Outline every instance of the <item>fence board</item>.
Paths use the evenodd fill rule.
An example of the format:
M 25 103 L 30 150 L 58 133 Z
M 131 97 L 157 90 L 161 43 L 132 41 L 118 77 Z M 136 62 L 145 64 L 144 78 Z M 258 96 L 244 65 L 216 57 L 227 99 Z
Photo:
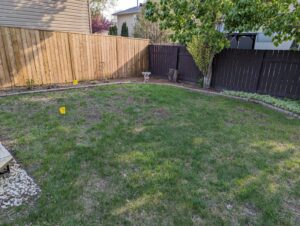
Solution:
M 217 89 L 225 89 L 249 92 L 257 92 L 261 94 L 265 94 L 280 97 L 294 98 L 299 99 L 300 97 L 299 93 L 300 87 L 300 52 L 296 51 L 251 50 L 245 50 L 227 49 L 216 56 L 214 61 L 213 80 L 212 86 Z
M 258 81 L 260 68 L 257 66 L 262 58 L 263 56 L 263 52 L 257 51 L 253 51 L 252 54 L 255 57 L 251 57 L 251 51 L 247 50 L 239 51 L 241 50 L 232 50 L 231 52 L 225 51 L 216 56 L 214 64 L 214 75 L 219 75 L 213 77 L 213 86 L 220 89 L 225 88 L 240 91 L 242 90 L 248 92 L 256 92 L 256 85 Z
M 3 87 L 11 87 L 12 85 L 12 83 L 9 74 L 7 62 L 5 53 L 4 51 L 0 51 L 0 66 L 1 64 L 0 73 L 4 76 L 0 76 L 0 86 Z M 4 50 L 3 39 L 2 40 L 2 36 L 0 33 L 0 49 L 3 50 Z
M 179 49 L 178 58 L 178 68 L 177 68 L 179 72 L 179 79 L 182 80 L 190 82 L 198 82 L 201 77 L 203 77 L 202 73 L 199 70 L 194 61 L 191 55 L 187 50 L 185 47 L 181 46 Z
M 212 87 L 220 90 L 224 89 L 272 95 L 273 96 L 300 99 L 300 51 L 284 51 L 262 50 L 252 50 L 226 49 L 214 57 L 213 68 Z M 153 74 L 165 77 L 167 75 L 169 68 L 176 68 L 179 72 L 179 79 L 185 81 L 197 82 L 201 75 L 192 58 L 189 54 L 185 47 L 174 45 L 150 45 L 150 69 Z
M 112 36 L 92 35 L 79 34 L 75 33 L 55 32 L 18 28 L 0 27 L 0 88 L 5 88 L 17 86 L 26 86 L 27 81 L 33 79 L 36 85 L 63 83 L 69 83 L 76 79 L 80 81 L 141 76 L 141 72 L 148 70 L 148 50 L 149 40 L 128 38 Z
M 150 53 L 150 65 L 152 74 L 157 75 L 164 76 L 166 77 L 170 68 L 175 69 L 177 69 L 177 65 L 179 46 L 161 45 L 151 45 L 149 49 Z

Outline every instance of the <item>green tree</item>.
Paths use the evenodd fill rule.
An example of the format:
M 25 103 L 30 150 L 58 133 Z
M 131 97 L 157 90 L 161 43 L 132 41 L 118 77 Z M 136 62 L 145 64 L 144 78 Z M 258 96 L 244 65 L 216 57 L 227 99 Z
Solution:
M 140 14 L 137 16 L 137 20 L 134 28 L 134 32 L 133 36 L 137 38 L 141 38 L 150 39 L 152 43 L 166 43 L 170 42 L 170 37 L 169 39 L 170 31 L 168 30 L 162 30 L 158 22 L 152 22 L 146 19 L 145 16 L 145 7 L 143 7 Z
M 126 37 L 130 36 L 129 35 L 128 31 L 128 27 L 125 21 L 122 25 L 121 32 L 121 36 Z
M 215 29 L 222 24 L 223 16 L 228 8 L 227 0 L 222 1 L 218 0 L 201 1 L 197 0 L 162 0 L 158 3 L 150 1 L 146 3 L 146 18 L 154 22 L 159 22 L 162 29 L 169 29 L 173 32 L 170 37 L 173 41 L 189 46 L 188 47 L 197 65 L 204 75 L 204 86 L 209 88 L 212 75 L 212 66 L 213 56 L 221 51 L 225 47 L 229 44 L 225 34 Z
M 117 26 L 115 25 L 109 28 L 109 35 L 112 35 L 117 36 L 118 34 Z
M 160 2 L 147 1 L 146 6 L 146 18 L 153 22 L 159 22 L 162 29 L 170 29 L 173 33 L 170 38 L 176 42 L 183 44 L 187 46 L 200 70 L 203 72 L 205 79 L 204 87 L 209 87 L 211 81 L 213 57 L 229 44 L 226 35 L 227 32 L 234 32 L 255 31 L 260 29 L 268 35 L 274 34 L 273 39 L 274 43 L 278 44 L 285 40 L 290 39 L 299 43 L 299 25 L 300 21 L 299 4 L 296 0 L 199 0 L 160 0 Z M 225 33 L 217 28 L 225 24 Z
M 300 44 L 300 4 L 298 0 L 271 0 L 267 1 L 261 0 L 232 0 L 230 8 L 225 16 L 225 29 L 229 32 L 233 32 L 237 31 L 239 32 L 256 31 L 261 30 L 267 35 L 272 36 L 274 45 L 277 45 L 283 42 L 283 41 L 292 40 L 296 43 Z
M 113 6 L 114 6 L 117 0 L 90 0 L 90 6 L 91 14 L 92 16 L 100 14 L 101 16 L 104 10 Z

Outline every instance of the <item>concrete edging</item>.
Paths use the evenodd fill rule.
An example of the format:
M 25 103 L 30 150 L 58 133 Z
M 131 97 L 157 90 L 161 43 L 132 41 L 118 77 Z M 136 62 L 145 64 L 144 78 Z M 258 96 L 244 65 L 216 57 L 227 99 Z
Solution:
M 70 90 L 86 88 L 91 88 L 105 86 L 109 85 L 130 84 L 144 84 L 159 85 L 170 86 L 180 88 L 191 91 L 214 96 L 220 96 L 232 99 L 234 99 L 247 102 L 259 104 L 263 106 L 276 111 L 298 119 L 300 119 L 300 115 L 281 108 L 275 106 L 258 100 L 254 100 L 247 98 L 233 96 L 222 93 L 215 92 L 202 89 L 191 88 L 186 86 L 173 83 L 148 82 L 148 83 L 133 81 L 121 81 L 119 82 L 115 82 L 103 83 L 86 85 L 82 85 L 66 87 L 49 89 L 32 91 L 26 91 L 15 93 L 0 94 L 0 98 L 2 97 L 15 96 L 29 94 L 43 93 L 52 92 L 56 92 Z

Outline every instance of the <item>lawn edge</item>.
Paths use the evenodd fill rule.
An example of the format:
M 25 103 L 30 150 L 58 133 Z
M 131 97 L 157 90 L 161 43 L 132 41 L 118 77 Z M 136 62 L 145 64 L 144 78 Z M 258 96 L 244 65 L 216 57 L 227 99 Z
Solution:
M 147 83 L 136 81 L 120 81 L 116 82 L 102 83 L 97 84 L 81 85 L 68 87 L 64 87 L 49 89 L 41 90 L 25 91 L 14 93 L 0 94 L 0 98 L 11 96 L 16 96 L 30 94 L 46 93 L 51 92 L 56 92 L 69 90 L 89 88 L 93 88 L 98 87 L 111 85 L 132 84 L 148 84 L 155 85 L 168 86 L 175 87 L 191 91 L 208 95 L 215 96 L 221 96 L 226 98 L 239 100 L 245 102 L 253 103 L 262 105 L 263 106 L 273 110 L 284 114 L 297 119 L 300 119 L 300 115 L 295 113 L 270 104 L 264 102 L 259 100 L 255 100 L 247 98 L 234 96 L 209 90 L 202 89 L 198 88 L 194 88 L 188 87 L 183 84 L 179 84 L 162 82 L 151 82 L 151 81 Z

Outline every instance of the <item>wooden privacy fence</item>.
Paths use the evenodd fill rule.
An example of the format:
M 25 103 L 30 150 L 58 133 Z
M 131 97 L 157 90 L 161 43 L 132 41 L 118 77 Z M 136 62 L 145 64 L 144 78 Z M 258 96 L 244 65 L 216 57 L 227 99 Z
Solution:
M 184 46 L 176 45 L 150 45 L 149 48 L 150 58 L 149 56 L 150 65 L 150 69 L 152 74 L 160 76 L 167 77 L 168 72 L 170 68 L 179 70 L 179 79 L 184 81 L 193 82 L 198 82 L 203 75 L 202 74 L 197 67 L 192 57 L 189 53 Z
M 225 89 L 249 92 L 256 92 L 262 94 L 266 94 L 278 97 L 283 97 L 300 99 L 300 51 L 283 51 L 261 50 L 252 50 L 226 49 L 216 56 L 214 60 L 213 69 L 212 87 L 220 90 Z M 170 45 L 151 45 L 149 49 L 150 53 L 150 69 L 153 74 L 163 76 L 167 75 L 169 68 L 173 68 L 179 70 L 179 79 L 184 81 L 197 82 L 202 75 L 195 64 L 193 59 L 184 46 Z
M 127 38 L 112 36 L 93 35 L 59 32 L 54 32 L 16 28 L 0 27 L 0 88 L 20 86 L 25 86 L 29 80 L 33 80 L 36 85 L 48 84 L 67 83 L 71 82 L 76 79 L 81 81 L 132 77 L 140 76 L 142 71 L 148 70 L 148 50 L 149 40 Z
M 213 68 L 213 75 L 212 86 L 218 89 L 226 89 L 249 92 L 256 92 L 261 94 L 265 94 L 278 97 L 285 97 L 289 98 L 300 99 L 300 52 L 298 51 L 246 50 L 227 49 L 223 51 L 215 57 Z

